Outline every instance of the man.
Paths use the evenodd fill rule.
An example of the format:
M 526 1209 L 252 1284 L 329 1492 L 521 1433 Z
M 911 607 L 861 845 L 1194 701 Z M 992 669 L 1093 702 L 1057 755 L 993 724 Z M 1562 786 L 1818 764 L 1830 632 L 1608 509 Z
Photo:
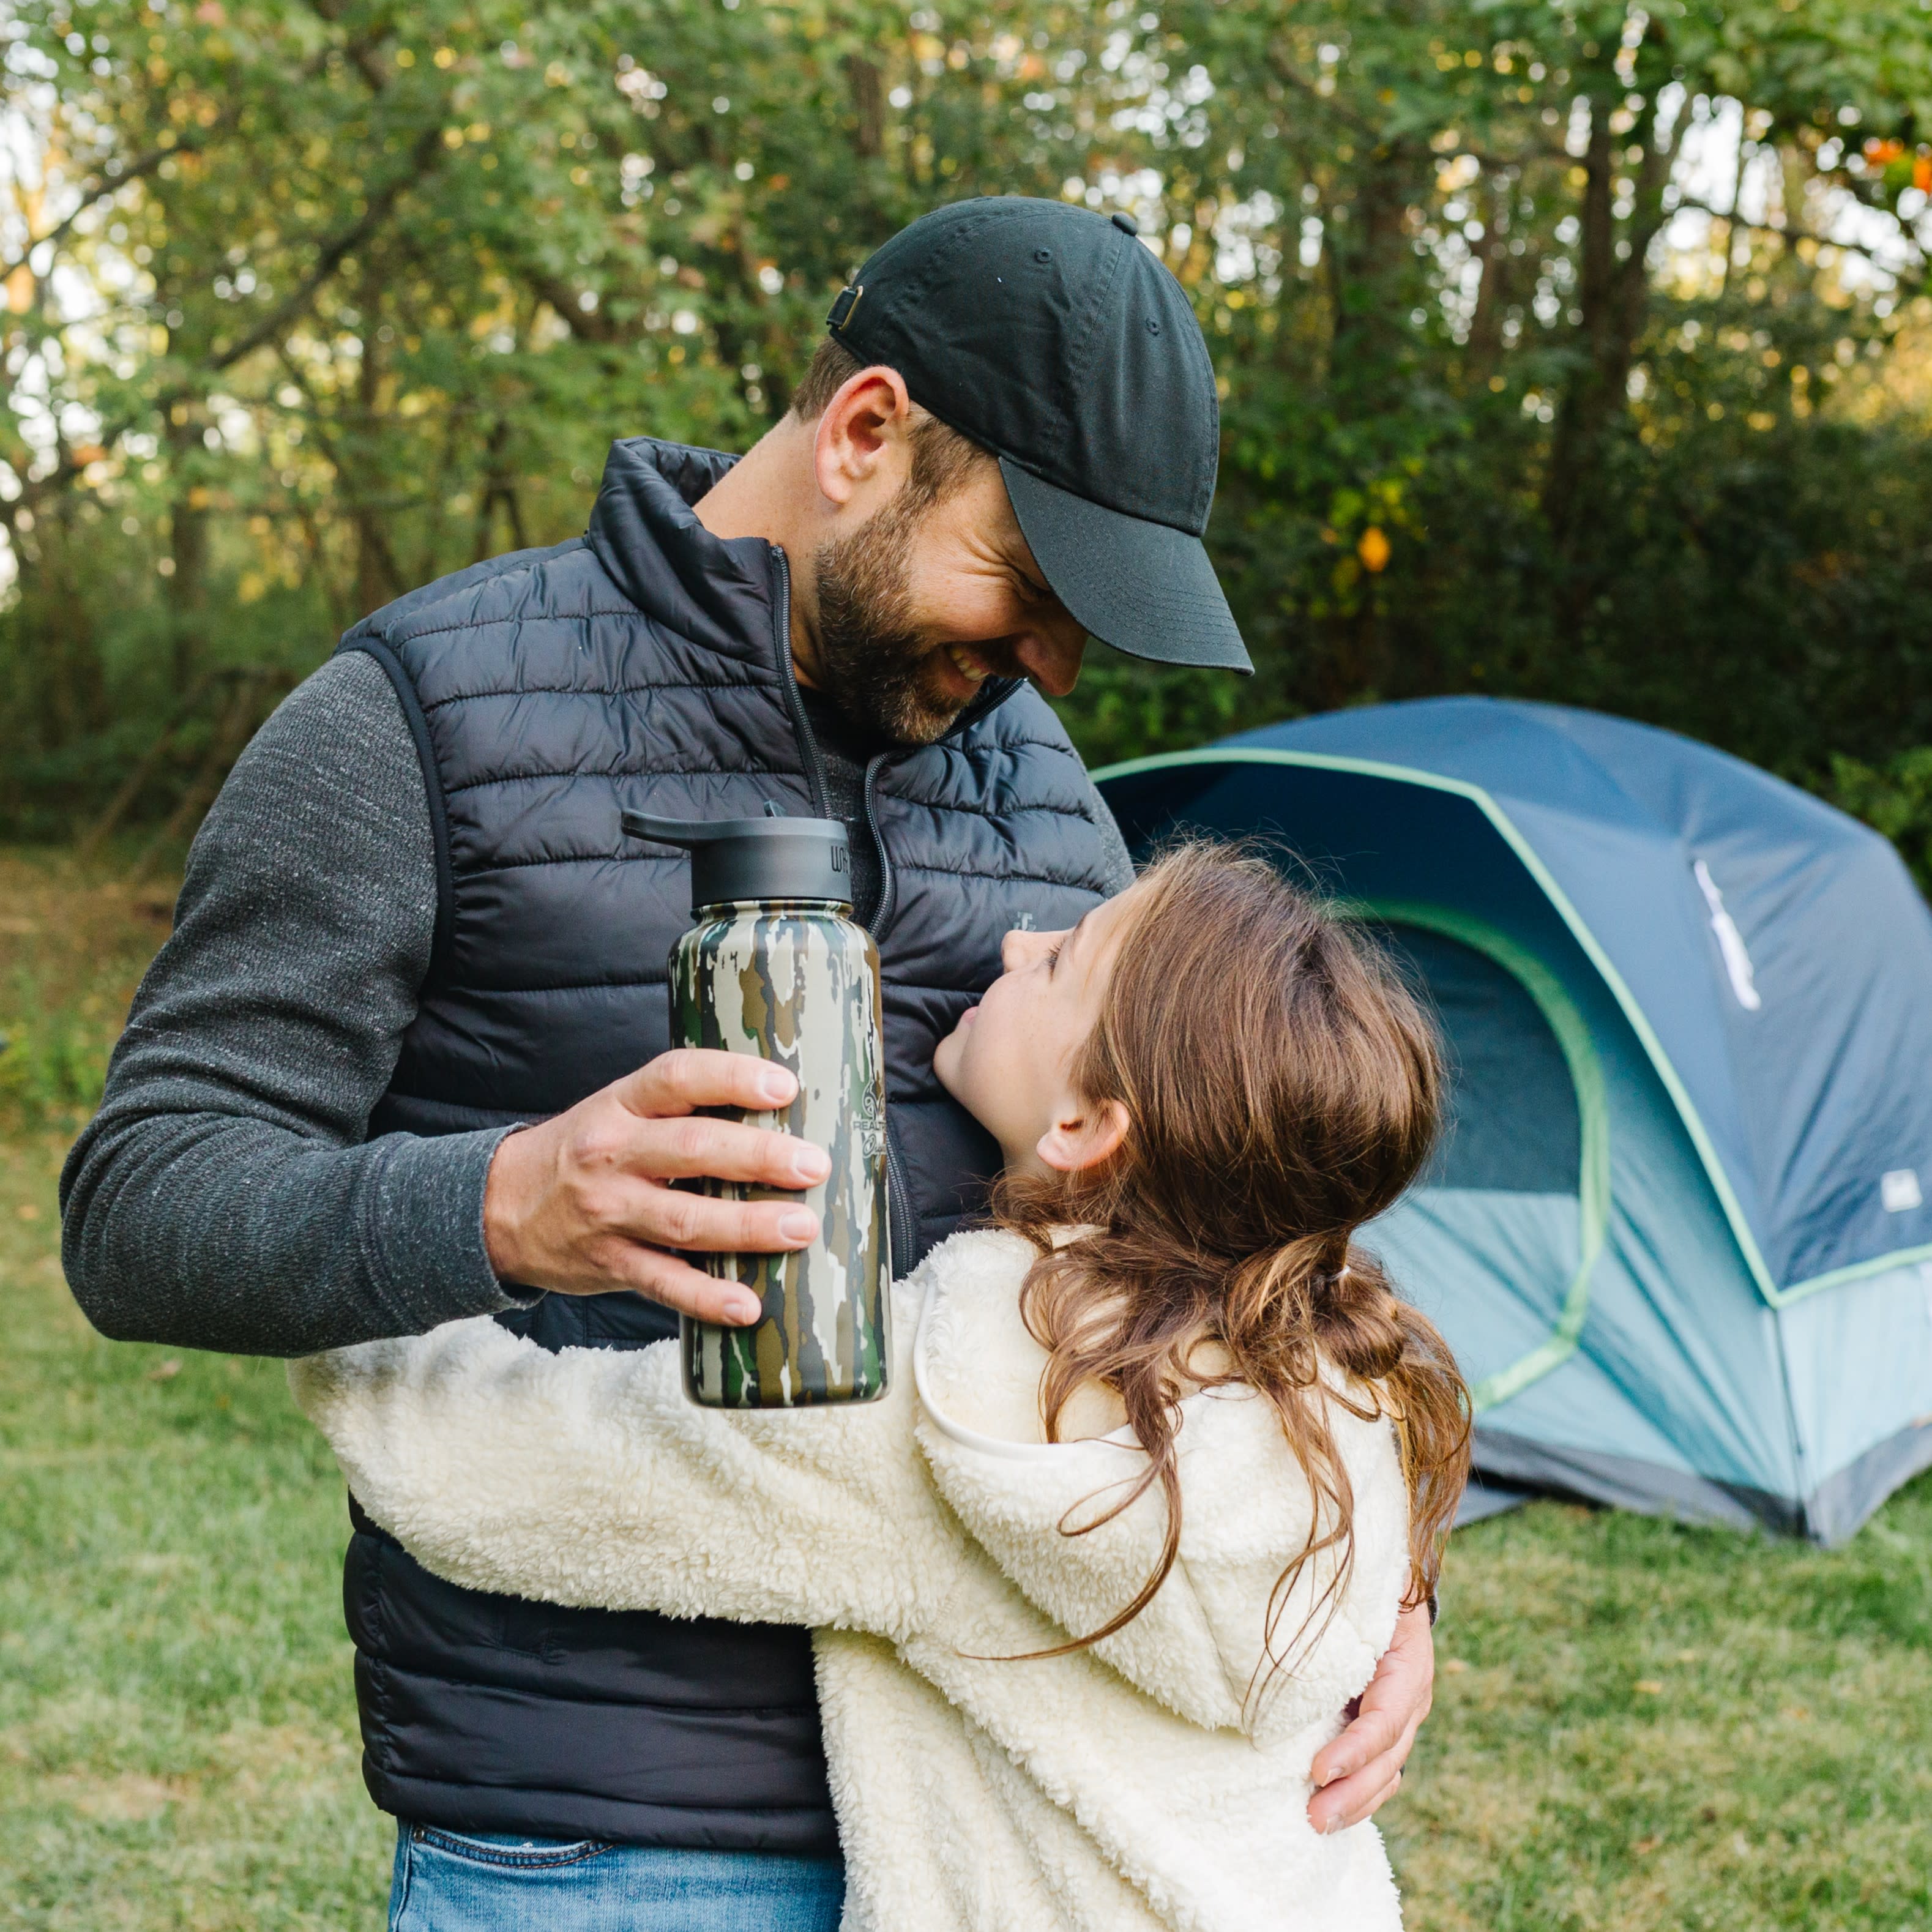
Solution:
M 782 1103 L 790 1077 L 741 1057 L 668 1052 L 664 959 L 687 916 L 683 867 L 621 838 L 622 807 L 692 819 L 756 814 L 766 804 L 851 821 L 856 911 L 879 940 L 886 1012 L 893 1256 L 902 1271 L 975 1207 L 995 1153 L 932 1078 L 932 1046 L 994 975 L 1006 930 L 1062 927 L 1131 878 L 1118 832 L 1045 700 L 1072 688 L 1088 634 L 1156 661 L 1250 668 L 1201 543 L 1214 483 L 1219 426 L 1211 364 L 1184 293 L 1119 216 L 1002 197 L 938 210 L 886 243 L 840 296 L 792 412 L 742 460 L 641 440 L 615 445 L 584 539 L 491 560 L 412 593 L 363 621 L 257 735 L 211 813 L 193 850 L 175 932 L 140 992 L 98 1114 L 63 1177 L 68 1280 L 104 1333 L 238 1352 L 295 1355 L 488 1312 L 544 1346 L 638 1347 L 672 1332 L 672 1311 L 743 1322 L 758 1304 L 680 1255 L 802 1246 L 816 1230 L 802 1206 L 712 1202 L 670 1184 L 702 1174 L 796 1188 L 823 1176 L 820 1150 L 698 1112 Z M 841 1880 L 806 1633 L 572 1610 L 465 1592 L 433 1578 L 354 1508 L 345 1589 L 371 1794 L 400 1820 L 396 1883 L 416 1925 L 818 1927 L 836 1923 Z M 1432 1654 L 1424 1616 L 1410 1616 L 1359 1720 L 1318 1760 L 1317 1825 L 1353 1822 L 1389 1795 L 1427 1706 Z

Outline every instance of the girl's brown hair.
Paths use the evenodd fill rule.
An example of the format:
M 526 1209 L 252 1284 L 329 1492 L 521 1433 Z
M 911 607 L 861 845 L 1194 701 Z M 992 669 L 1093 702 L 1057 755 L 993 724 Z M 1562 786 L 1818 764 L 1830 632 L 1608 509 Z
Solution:
M 1276 1584 L 1269 1610 L 1266 1656 L 1276 1666 L 1276 1627 L 1298 1575 L 1324 1550 L 1339 1556 L 1302 1629 L 1340 1603 L 1352 1562 L 1352 1491 L 1329 1423 L 1329 1402 L 1394 1422 L 1411 1502 L 1408 1607 L 1429 1598 L 1469 1465 L 1468 1389 L 1436 1328 L 1395 1294 L 1374 1256 L 1353 1243 L 1361 1226 L 1394 1204 L 1429 1156 L 1442 1111 L 1443 1064 L 1432 1024 L 1371 940 L 1250 849 L 1195 842 L 1172 849 L 1143 875 L 1094 1028 L 1072 1070 L 1083 1099 L 1124 1106 L 1131 1125 L 1120 1150 L 1100 1168 L 1071 1174 L 1008 1177 L 994 1192 L 994 1217 L 1040 1250 L 1022 1294 L 1024 1318 L 1052 1358 L 1040 1397 L 1049 1442 L 1074 1390 L 1090 1381 L 1117 1392 L 1149 1463 L 1120 1502 L 1069 1534 L 1097 1528 L 1158 1482 L 1167 1502 L 1166 1541 L 1159 1565 L 1132 1602 L 1072 1649 L 1114 1634 L 1147 1606 L 1174 1565 L 1181 1528 L 1175 1441 L 1180 1399 L 1201 1387 L 1246 1384 L 1270 1400 L 1316 1501 L 1308 1540 Z

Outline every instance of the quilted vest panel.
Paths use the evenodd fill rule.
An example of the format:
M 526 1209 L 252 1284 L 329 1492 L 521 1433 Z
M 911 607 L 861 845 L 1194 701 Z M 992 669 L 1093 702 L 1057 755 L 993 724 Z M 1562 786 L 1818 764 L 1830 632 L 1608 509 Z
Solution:
M 729 466 L 728 457 L 640 440 L 614 445 L 585 539 L 495 560 L 418 590 L 364 621 L 343 640 L 385 664 L 415 731 L 430 794 L 442 904 L 433 963 L 370 1133 L 460 1132 L 556 1113 L 668 1048 L 665 958 L 689 918 L 686 866 L 623 839 L 622 808 L 697 819 L 824 810 L 814 750 L 791 677 L 786 562 L 762 540 L 712 538 L 689 508 Z M 357 1511 L 346 1584 L 370 1788 L 380 1805 L 414 1822 L 458 1828 L 748 1851 L 835 1849 L 806 1632 L 548 1606 L 462 1591 L 436 1580 Z M 1006 930 L 1070 924 L 1105 894 L 1105 852 L 1077 758 L 1049 707 L 1028 688 L 1000 686 L 983 697 L 940 744 L 873 762 L 868 792 L 884 886 L 876 920 L 884 996 L 896 1265 L 903 1270 L 978 1205 L 997 1158 L 990 1139 L 936 1086 L 932 1047 L 997 974 Z M 547 1298 L 504 1322 L 544 1346 L 640 1346 L 675 1331 L 664 1310 L 626 1295 Z

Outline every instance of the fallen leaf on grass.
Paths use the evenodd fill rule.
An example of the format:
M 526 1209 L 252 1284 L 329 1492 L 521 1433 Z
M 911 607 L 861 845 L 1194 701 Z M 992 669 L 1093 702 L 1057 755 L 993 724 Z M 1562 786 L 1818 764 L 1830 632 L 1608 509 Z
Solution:
M 1470 1666 L 1466 1660 L 1458 1658 L 1450 1658 L 1444 1660 L 1441 1668 L 1447 1674 L 1461 1674 L 1467 1672 Z
M 146 1373 L 144 1379 L 151 1382 L 162 1382 L 171 1379 L 179 1374 L 182 1366 L 180 1360 L 170 1358 L 160 1363 Z
M 1663 1694 L 1665 1687 L 1660 1681 L 1652 1679 L 1636 1680 L 1634 1688 L 1636 1694 L 1646 1696 L 1658 1696 Z
M 32 1222 L 40 1218 L 41 1210 L 38 1204 L 32 1203 L 23 1203 L 16 1207 L 15 1212 L 16 1218 L 23 1222 Z
M 1658 1850 L 1664 1842 L 1663 1837 L 1659 1834 L 1648 1836 L 1636 1841 L 1632 1846 L 1634 1854 L 1639 1856 L 1646 1856 Z

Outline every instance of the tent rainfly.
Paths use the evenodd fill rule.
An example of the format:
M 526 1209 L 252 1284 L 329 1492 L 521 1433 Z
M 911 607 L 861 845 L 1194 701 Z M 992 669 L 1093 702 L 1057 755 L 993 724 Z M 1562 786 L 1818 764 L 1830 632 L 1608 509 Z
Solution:
M 1454 1066 L 1450 1130 L 1426 1178 L 1369 1236 L 1411 1297 L 1443 1327 L 1476 1391 L 1478 1470 L 1489 1484 L 1562 1492 L 1650 1512 L 1842 1540 L 1932 1454 L 1932 916 L 1891 845 L 1859 824 L 1742 761 L 1676 735 L 1600 715 L 1540 704 L 1457 698 L 1348 710 L 1237 735 L 1204 750 L 1120 764 L 1096 776 L 1137 854 L 1178 829 L 1262 836 L 1288 849 L 1324 887 L 1384 931 L 1433 998 Z

